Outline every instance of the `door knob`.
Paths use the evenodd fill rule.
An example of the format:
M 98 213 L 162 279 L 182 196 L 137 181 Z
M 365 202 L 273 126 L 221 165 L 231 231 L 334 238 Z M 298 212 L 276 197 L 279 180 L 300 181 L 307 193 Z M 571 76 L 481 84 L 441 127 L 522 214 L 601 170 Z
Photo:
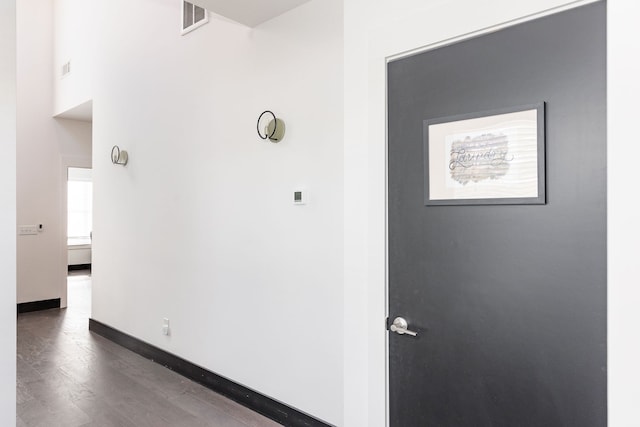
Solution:
M 401 335 L 406 334 L 412 336 L 417 336 L 417 332 L 412 331 L 408 329 L 408 323 L 404 318 L 400 317 L 396 317 L 390 327 L 390 330 L 397 333 Z

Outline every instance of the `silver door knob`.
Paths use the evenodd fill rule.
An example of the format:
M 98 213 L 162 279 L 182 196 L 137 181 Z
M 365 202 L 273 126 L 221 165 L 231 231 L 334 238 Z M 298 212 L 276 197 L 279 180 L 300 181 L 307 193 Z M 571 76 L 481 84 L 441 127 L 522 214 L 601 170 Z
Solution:
M 405 334 L 416 337 L 417 333 L 408 329 L 408 323 L 404 318 L 400 317 L 396 317 L 390 327 L 390 330 L 397 333 L 401 335 Z

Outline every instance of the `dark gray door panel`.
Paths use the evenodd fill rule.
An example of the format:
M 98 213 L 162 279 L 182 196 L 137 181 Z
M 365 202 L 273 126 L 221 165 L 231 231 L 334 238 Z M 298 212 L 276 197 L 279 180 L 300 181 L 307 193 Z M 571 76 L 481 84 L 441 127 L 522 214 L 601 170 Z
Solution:
M 606 73 L 605 3 L 595 3 L 390 63 L 388 67 L 389 317 L 404 316 L 418 337 L 389 333 L 391 426 L 546 426 L 606 426 Z M 546 205 L 460 206 L 424 206 L 423 120 L 519 106 L 544 102 L 546 109 Z

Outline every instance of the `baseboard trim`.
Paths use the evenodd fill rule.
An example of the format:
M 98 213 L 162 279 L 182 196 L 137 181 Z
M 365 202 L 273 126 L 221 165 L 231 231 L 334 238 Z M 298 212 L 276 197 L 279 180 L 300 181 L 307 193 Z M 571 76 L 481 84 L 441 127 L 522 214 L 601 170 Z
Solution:
M 57 299 L 52 299 L 37 301 L 21 303 L 17 303 L 17 313 L 24 313 L 44 310 L 56 308 L 60 308 L 61 304 L 61 298 L 55 298 Z
M 76 264 L 74 265 L 68 265 L 68 269 L 67 271 L 89 270 L 91 270 L 91 264 Z
M 331 427 L 331 425 L 271 398 L 194 364 L 188 361 L 93 319 L 89 319 L 89 330 L 110 340 L 142 356 L 166 367 L 228 398 L 285 426 L 296 427 Z

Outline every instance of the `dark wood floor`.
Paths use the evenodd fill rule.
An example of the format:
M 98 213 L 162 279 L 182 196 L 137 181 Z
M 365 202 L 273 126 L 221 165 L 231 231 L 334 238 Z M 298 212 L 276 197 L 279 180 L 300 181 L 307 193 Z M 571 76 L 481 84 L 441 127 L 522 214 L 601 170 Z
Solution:
M 85 272 L 77 272 L 69 277 L 69 308 L 19 314 L 18 319 L 17 390 L 17 426 L 69 427 L 80 426 L 185 427 L 190 426 L 246 427 L 271 427 L 279 425 L 165 368 L 88 331 L 88 319 L 90 315 L 90 276 Z

